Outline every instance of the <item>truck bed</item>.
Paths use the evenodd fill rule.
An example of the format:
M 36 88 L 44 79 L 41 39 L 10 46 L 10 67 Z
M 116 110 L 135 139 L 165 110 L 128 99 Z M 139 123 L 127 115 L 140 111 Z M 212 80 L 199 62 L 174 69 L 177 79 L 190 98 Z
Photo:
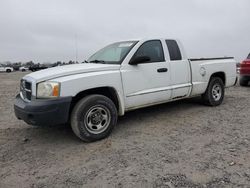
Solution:
M 229 87 L 234 85 L 236 77 L 235 78 L 236 72 L 236 62 L 233 57 L 218 57 L 216 58 L 197 58 L 189 59 L 191 70 L 192 79 L 191 77 L 193 87 L 192 91 L 191 96 L 194 96 L 205 92 L 208 83 L 210 78 L 213 73 L 219 73 L 224 75 L 225 79 L 224 81 L 225 87 Z

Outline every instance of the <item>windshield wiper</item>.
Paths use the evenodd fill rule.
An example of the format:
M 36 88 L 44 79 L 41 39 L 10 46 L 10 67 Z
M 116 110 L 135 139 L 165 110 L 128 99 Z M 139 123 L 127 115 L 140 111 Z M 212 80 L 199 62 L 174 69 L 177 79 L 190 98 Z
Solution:
M 105 61 L 103 60 L 94 60 L 90 61 L 90 63 L 105 63 Z

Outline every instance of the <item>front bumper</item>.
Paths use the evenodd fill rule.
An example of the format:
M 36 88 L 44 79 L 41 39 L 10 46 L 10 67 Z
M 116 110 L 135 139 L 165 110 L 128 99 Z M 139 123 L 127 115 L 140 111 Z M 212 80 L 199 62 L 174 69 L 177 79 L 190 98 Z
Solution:
M 14 108 L 15 114 L 17 118 L 22 120 L 29 124 L 34 125 L 42 126 L 49 125 L 54 125 L 67 123 L 69 115 L 71 101 L 73 97 L 63 97 L 56 99 L 36 99 L 32 100 L 29 102 L 25 102 L 25 101 L 21 99 L 20 94 L 18 94 L 15 101 Z
M 240 77 L 241 80 L 249 81 L 250 79 L 250 74 L 241 74 Z

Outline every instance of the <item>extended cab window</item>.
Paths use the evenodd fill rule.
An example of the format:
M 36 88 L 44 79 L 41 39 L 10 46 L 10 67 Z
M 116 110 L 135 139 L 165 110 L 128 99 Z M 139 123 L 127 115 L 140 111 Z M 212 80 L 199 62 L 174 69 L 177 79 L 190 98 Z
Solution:
M 170 57 L 170 60 L 174 61 L 175 60 L 182 60 L 182 56 L 178 45 L 176 41 L 174 40 L 166 40 L 166 42 L 168 49 Z
M 146 56 L 150 58 L 150 61 L 146 62 L 147 63 L 156 62 L 160 62 L 164 61 L 164 54 L 162 46 L 161 41 L 157 40 L 151 40 L 153 41 L 148 41 L 141 45 L 137 51 L 134 56 L 134 58 L 144 56 Z

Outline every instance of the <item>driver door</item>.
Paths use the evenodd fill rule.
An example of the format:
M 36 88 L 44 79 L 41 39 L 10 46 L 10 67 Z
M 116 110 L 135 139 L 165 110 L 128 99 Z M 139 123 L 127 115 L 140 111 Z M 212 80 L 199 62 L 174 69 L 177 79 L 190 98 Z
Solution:
M 122 65 L 121 70 L 124 91 L 125 99 L 125 106 L 126 110 L 128 110 L 164 102 L 171 98 L 171 86 L 169 61 L 167 62 L 165 61 L 164 52 L 161 40 L 150 40 L 152 41 L 147 41 L 142 44 L 135 53 L 132 59 L 138 57 L 147 56 L 151 60 L 134 65 L 126 64 L 127 65 Z

